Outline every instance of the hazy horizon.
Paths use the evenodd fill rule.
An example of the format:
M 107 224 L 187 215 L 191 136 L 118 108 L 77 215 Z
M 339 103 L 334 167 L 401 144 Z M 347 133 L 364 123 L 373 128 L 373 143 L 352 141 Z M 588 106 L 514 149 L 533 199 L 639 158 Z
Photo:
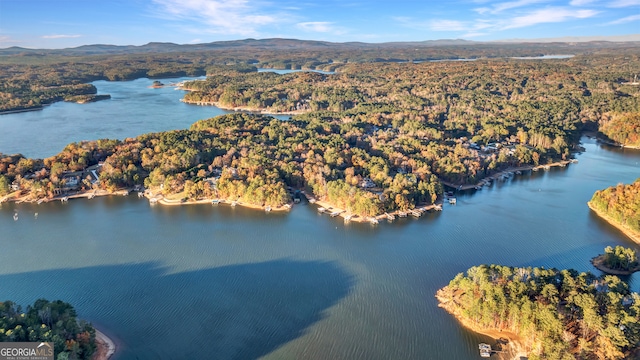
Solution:
M 475 41 L 531 41 L 558 38 L 626 37 L 635 35 L 635 41 L 639 41 L 640 0 L 520 0 L 506 1 L 484 0 L 457 0 L 445 3 L 418 2 L 413 0 L 356 2 L 326 1 L 310 1 L 302 3 L 286 0 L 275 3 L 256 0 L 116 0 L 102 3 L 71 0 L 54 2 L 45 0 L 0 1 L 0 49 L 15 46 L 30 48 L 57 49 L 93 44 L 131 45 L 137 46 L 153 42 L 169 42 L 179 44 L 192 44 L 252 38 L 281 38 L 336 42 L 364 42 L 371 43 L 424 41 L 443 39 L 461 39 Z

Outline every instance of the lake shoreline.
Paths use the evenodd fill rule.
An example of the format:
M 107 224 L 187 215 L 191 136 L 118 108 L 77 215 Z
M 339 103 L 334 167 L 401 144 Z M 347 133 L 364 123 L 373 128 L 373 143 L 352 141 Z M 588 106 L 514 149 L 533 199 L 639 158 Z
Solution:
M 575 160 L 562 160 L 551 163 L 542 165 L 525 165 L 518 167 L 510 167 L 504 170 L 485 177 L 480 180 L 477 184 L 457 184 L 440 179 L 440 181 L 443 185 L 460 190 L 465 190 L 476 189 L 483 186 L 488 180 L 493 181 L 497 180 L 503 176 L 518 171 L 537 171 L 542 169 L 547 170 L 551 167 L 564 167 L 571 163 L 578 162 Z
M 266 206 L 257 205 L 239 201 L 235 201 L 228 199 L 216 199 L 212 198 L 210 199 L 188 200 L 184 201 L 180 200 L 171 200 L 160 194 L 154 194 L 150 191 L 145 191 L 144 195 L 152 204 L 156 203 L 167 206 L 197 205 L 200 204 L 210 204 L 214 205 L 219 204 L 228 204 L 231 206 L 238 206 L 250 209 L 258 210 L 262 210 L 266 212 L 281 212 L 288 211 L 292 208 L 292 204 L 290 203 L 277 207 L 269 207 L 269 211 Z
M 639 233 L 623 224 L 619 223 L 609 216 L 603 212 L 597 209 L 589 201 L 587 204 L 592 211 L 602 219 L 620 231 L 628 237 L 633 241 L 638 244 L 640 244 L 640 233 Z
M 95 331 L 96 350 L 92 357 L 93 360 L 107 360 L 111 358 L 115 354 L 117 347 L 114 341 L 98 329 L 94 327 Z
M 435 296 L 438 301 L 438 306 L 454 317 L 462 326 L 473 332 L 490 337 L 497 341 L 498 339 L 503 338 L 508 339 L 508 343 L 501 353 L 497 354 L 499 359 L 503 360 L 512 359 L 518 359 L 527 358 L 528 354 L 526 350 L 527 346 L 524 344 L 522 339 L 516 334 L 512 332 L 499 329 L 491 329 L 478 326 L 472 323 L 462 316 L 452 305 L 455 301 L 455 295 L 447 296 L 448 289 L 447 285 L 437 291 Z
M 268 115 L 297 115 L 307 113 L 312 111 L 310 110 L 283 111 L 272 111 L 265 109 L 254 108 L 244 107 L 234 107 L 224 106 L 217 102 L 197 101 L 185 100 L 183 97 L 180 101 L 186 104 L 204 106 L 213 106 L 218 108 L 222 110 L 239 112 L 243 112 L 255 114 Z M 182 90 L 189 91 L 191 90 L 182 88 Z
M 613 269 L 608 267 L 604 264 L 604 260 L 605 254 L 601 254 L 591 259 L 591 263 L 594 267 L 603 272 L 608 274 L 615 275 L 621 275 L 623 276 L 630 275 L 640 270 L 640 266 L 629 270 L 621 270 Z

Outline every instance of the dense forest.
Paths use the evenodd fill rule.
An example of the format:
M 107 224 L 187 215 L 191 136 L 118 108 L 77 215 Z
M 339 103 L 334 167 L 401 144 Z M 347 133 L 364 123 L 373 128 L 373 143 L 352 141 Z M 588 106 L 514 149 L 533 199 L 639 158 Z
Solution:
M 639 265 L 635 249 L 622 247 L 623 246 L 617 246 L 613 249 L 611 246 L 607 246 L 603 255 L 603 263 L 606 267 L 610 269 L 627 271 L 632 270 L 638 268 Z
M 10 301 L 0 302 L 0 342 L 34 342 L 38 341 L 53 342 L 57 360 L 78 359 L 91 359 L 96 348 L 95 339 L 95 329 L 89 324 L 83 321 L 78 321 L 74 308 L 69 304 L 59 300 L 51 302 L 44 299 L 39 299 L 34 304 L 27 307 L 24 311 L 20 306 Z
M 302 189 L 356 215 L 369 216 L 435 202 L 443 194 L 443 185 L 477 184 L 484 178 L 506 169 L 541 165 L 570 158 L 577 149 L 582 130 L 596 130 L 601 120 L 609 126 L 620 118 L 628 119 L 640 112 L 640 88 L 627 84 L 629 69 L 640 69 L 640 57 L 627 49 L 617 49 L 618 53 L 581 55 L 570 59 L 538 60 L 498 59 L 457 62 L 431 62 L 411 63 L 366 61 L 372 50 L 309 50 L 288 53 L 258 52 L 252 58 L 235 51 L 72 57 L 55 57 L 46 61 L 33 53 L 0 58 L 0 77 L 5 77 L 0 94 L 6 108 L 52 101 L 63 95 L 43 95 L 35 90 L 85 86 L 81 82 L 96 79 L 123 80 L 142 76 L 159 77 L 208 74 L 206 80 L 186 82 L 185 102 L 213 102 L 225 107 L 244 107 L 258 111 L 294 113 L 289 121 L 280 121 L 268 116 L 237 113 L 197 122 L 188 130 L 149 134 L 132 139 L 87 141 L 68 145 L 61 153 L 46 159 L 26 159 L 19 155 L 0 155 L 0 195 L 19 190 L 35 201 L 73 190 L 117 189 L 144 186 L 186 200 L 220 198 L 238 200 L 251 204 L 277 206 L 291 202 L 290 188 Z M 267 66 L 286 55 L 297 68 L 313 55 L 338 73 L 300 72 L 282 75 L 257 71 L 257 66 Z M 439 56 L 456 49 L 461 55 L 488 50 L 450 47 L 428 50 Z M 19 65 L 12 62 L 15 57 L 30 58 L 33 64 Z M 340 56 L 352 56 L 363 62 L 336 61 Z M 93 179 L 89 167 L 99 173 L 99 179 Z M 389 54 L 400 51 L 400 47 L 389 50 Z
M 488 329 L 515 333 L 525 346 L 530 359 L 564 360 L 573 359 L 634 359 L 634 353 L 640 345 L 640 295 L 630 292 L 627 284 L 615 276 L 596 277 L 590 273 L 579 273 L 574 270 L 562 270 L 538 268 L 518 268 L 496 265 L 482 265 L 470 268 L 465 274 L 459 274 L 444 288 L 438 291 L 438 298 L 443 308 L 457 317 L 473 330 L 482 331 Z
M 632 113 L 622 113 L 614 114 L 610 117 L 606 117 L 601 121 L 600 132 L 615 143 L 623 146 L 640 148 L 640 112 L 634 112 Z
M 73 87 L 95 80 L 130 80 L 143 77 L 158 78 L 189 76 L 199 76 L 215 72 L 218 67 L 251 66 L 282 69 L 313 69 L 336 71 L 349 64 L 366 64 L 396 62 L 420 62 L 451 59 L 496 59 L 523 56 L 538 56 L 546 54 L 572 54 L 592 57 L 596 60 L 589 60 L 580 67 L 589 71 L 590 61 L 611 60 L 611 56 L 616 56 L 615 62 L 603 72 L 603 79 L 614 81 L 630 81 L 630 72 L 640 72 L 637 62 L 638 43 L 584 43 L 572 44 L 554 43 L 532 44 L 487 44 L 461 41 L 374 44 L 354 43 L 333 43 L 280 39 L 248 40 L 191 45 L 179 45 L 167 43 L 152 43 L 138 47 L 98 45 L 84 46 L 72 49 L 51 50 L 14 48 L 0 49 L 0 112 L 36 107 L 62 100 Z
M 596 191 L 589 203 L 590 207 L 600 214 L 602 214 L 617 224 L 630 230 L 637 235 L 640 235 L 640 178 L 633 183 L 628 185 L 621 184 L 602 190 Z

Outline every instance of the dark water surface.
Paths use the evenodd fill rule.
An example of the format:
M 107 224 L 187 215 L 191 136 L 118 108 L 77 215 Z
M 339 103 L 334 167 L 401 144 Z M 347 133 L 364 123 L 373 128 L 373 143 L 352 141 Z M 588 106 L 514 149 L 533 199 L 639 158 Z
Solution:
M 519 266 L 539 266 L 593 270 L 588 260 L 609 245 L 637 246 L 611 226 L 592 215 L 586 204 L 595 190 L 640 178 L 640 152 L 601 146 L 584 137 L 585 152 L 577 156 L 579 164 L 518 176 L 475 193 L 458 194 L 458 205 L 445 205 L 444 212 L 372 226 L 368 224 L 344 224 L 337 218 L 319 215 L 313 205 L 296 205 L 290 213 L 278 214 L 225 206 L 198 205 L 179 207 L 152 206 L 135 196 L 73 200 L 66 204 L 3 204 L 0 210 L 0 299 L 10 299 L 26 305 L 41 297 L 71 301 L 82 318 L 90 320 L 120 343 L 116 359 L 407 359 L 478 359 L 477 343 L 487 339 L 463 329 L 453 318 L 437 307 L 434 293 L 458 273 L 483 262 Z M 140 120 L 152 129 L 158 117 L 151 115 Z M 629 278 L 634 291 L 640 287 L 636 275 Z M 104 83 L 128 88 L 132 83 Z M 33 152 L 48 152 L 34 145 Z M 103 101 L 105 112 L 114 111 Z M 82 109 L 82 105 L 59 104 Z M 132 113 L 142 113 L 144 109 L 131 109 Z M 175 102 L 176 110 L 186 105 Z M 18 211 L 18 222 L 11 217 Z M 68 136 L 80 136 L 80 130 Z

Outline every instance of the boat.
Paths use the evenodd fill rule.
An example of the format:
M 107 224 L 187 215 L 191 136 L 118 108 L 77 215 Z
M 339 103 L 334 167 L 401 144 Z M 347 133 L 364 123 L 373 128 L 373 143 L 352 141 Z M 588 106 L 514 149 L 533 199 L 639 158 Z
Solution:
M 519 170 L 515 172 L 516 175 L 520 175 L 523 173 Z
M 265 212 L 269 212 L 273 209 L 269 206 L 266 206 L 265 208 Z
M 144 193 L 142 192 L 138 192 L 138 198 L 140 198 L 144 197 Z
M 439 204 L 435 204 L 434 207 L 435 210 L 438 211 L 442 211 L 442 206 Z
M 550 170 L 550 166 L 549 165 L 545 165 L 544 168 L 545 172 L 546 171 Z
M 237 206 L 237 201 L 233 201 L 230 205 L 233 207 Z
M 36 211 L 34 214 L 34 218 L 37 219 L 38 218 L 38 214 Z
M 354 215 L 348 214 L 344 217 L 344 221 L 345 223 L 350 222 L 353 216 Z
M 221 202 L 220 201 L 219 199 L 215 199 L 211 201 L 211 204 L 213 205 L 217 205 Z
M 406 213 L 408 212 L 399 211 L 398 213 L 398 217 L 402 218 L 406 218 L 408 214 Z
M 67 202 L 68 201 L 68 197 L 64 196 L 66 197 L 64 197 L 60 199 L 62 203 L 63 202 Z
M 158 200 L 157 198 L 150 198 L 149 201 L 150 204 L 156 204 Z
M 578 159 L 571 159 L 570 162 L 576 164 L 574 163 L 578 163 Z
M 292 208 L 291 204 L 287 204 L 283 205 L 285 209 L 290 210 Z
M 314 198 L 310 198 L 308 199 L 309 203 L 314 204 L 316 201 L 316 199 Z
M 340 211 L 333 211 L 335 212 L 331 212 L 330 215 L 331 217 L 335 217 L 337 216 L 342 212 Z
M 376 224 L 380 223 L 379 222 L 377 218 L 373 217 L 372 216 L 369 220 L 370 223 L 375 225 Z
M 491 354 L 492 350 L 490 345 L 485 343 L 480 343 L 479 346 L 480 356 L 484 358 L 487 358 L 491 356 Z
M 448 200 L 450 204 L 455 204 L 457 203 L 457 199 L 454 197 L 450 198 Z
M 93 199 L 95 197 L 95 193 L 90 194 L 88 195 L 88 199 Z M 139 197 L 141 197 L 140 195 Z
M 323 207 L 320 207 L 316 210 L 320 213 L 322 213 L 326 211 L 327 210 Z
M 422 213 L 416 210 L 413 210 L 409 213 L 411 213 L 411 215 L 417 218 L 421 216 L 422 214 Z
M 13 218 L 14 221 L 17 221 L 18 219 L 18 213 L 16 213 L 18 212 L 14 213 Z
M 44 199 L 39 199 L 37 202 L 38 205 L 42 204 L 44 201 Z

